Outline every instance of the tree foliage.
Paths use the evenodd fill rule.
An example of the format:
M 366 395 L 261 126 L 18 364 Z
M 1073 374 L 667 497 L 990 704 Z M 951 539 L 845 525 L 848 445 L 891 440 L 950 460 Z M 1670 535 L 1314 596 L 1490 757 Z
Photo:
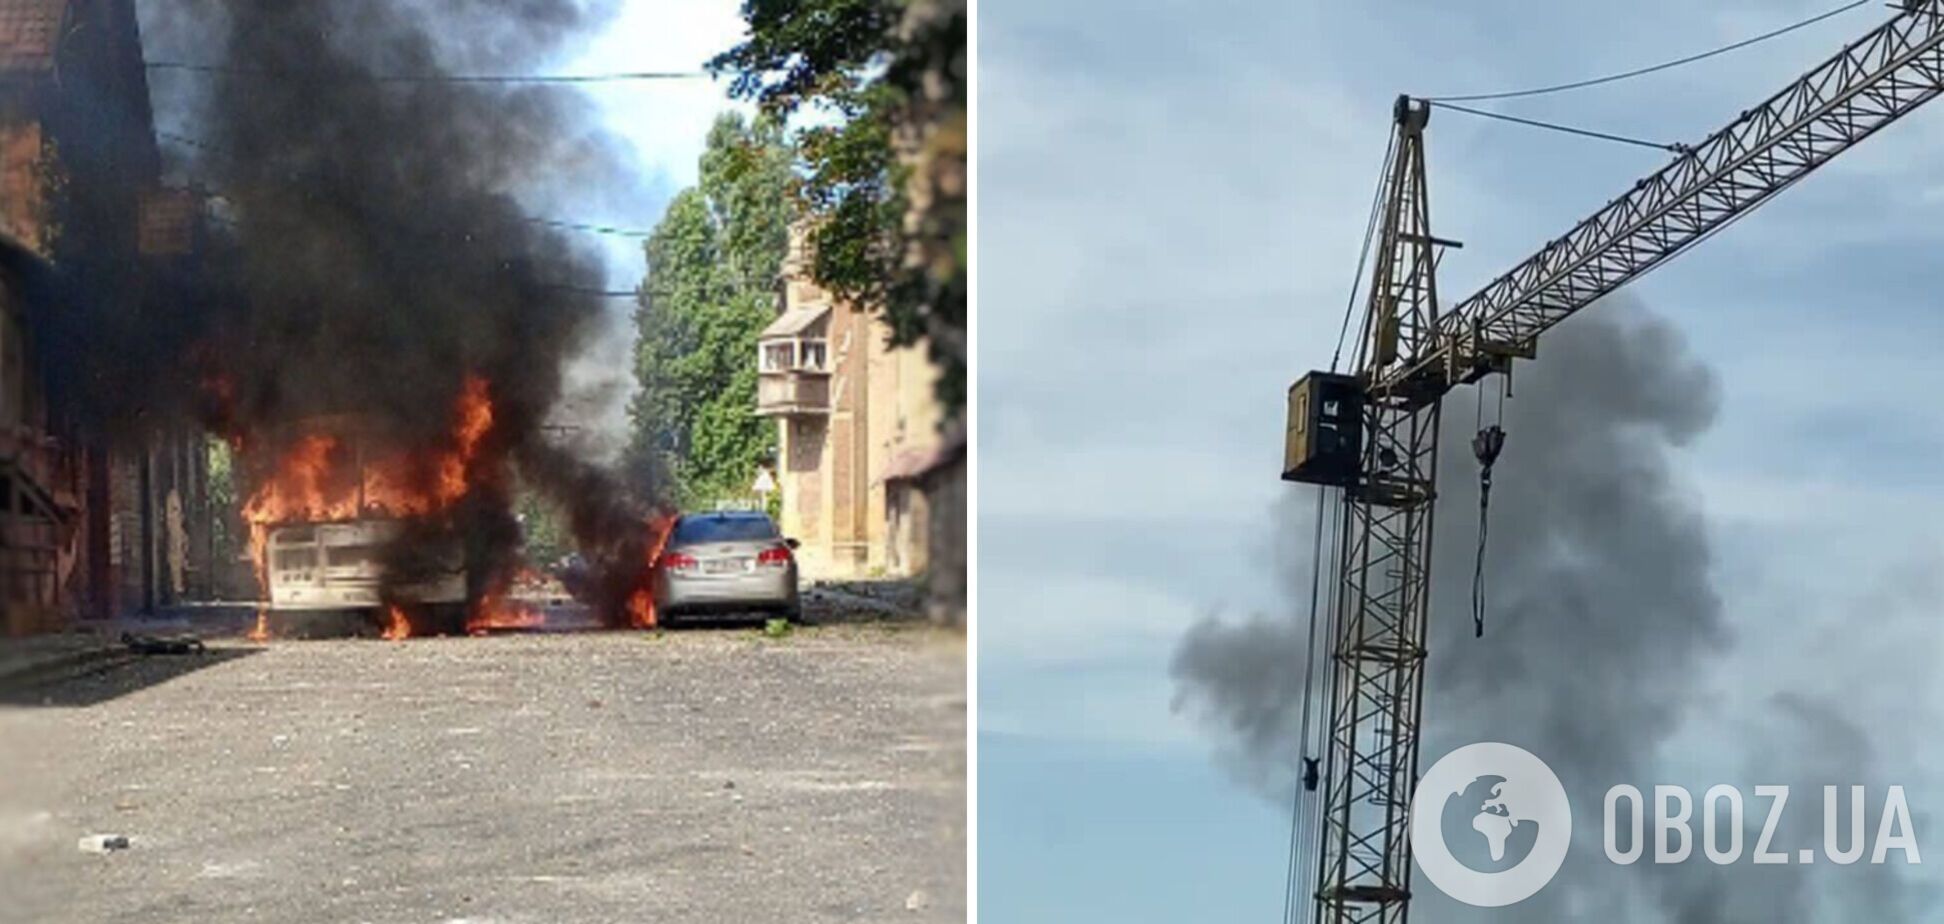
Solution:
M 782 117 L 807 108 L 830 118 L 802 130 L 797 140 L 802 160 L 801 202 L 817 220 L 811 234 L 812 273 L 818 283 L 839 296 L 885 313 L 896 346 L 925 341 L 940 372 L 939 395 L 951 418 L 963 409 L 966 345 L 965 130 L 965 10 L 963 0 L 744 0 L 742 12 L 750 27 L 747 40 L 709 62 L 712 71 L 733 73 L 732 94 L 759 102 L 765 111 Z
M 774 427 L 756 414 L 756 337 L 775 315 L 777 277 L 788 245 L 792 157 L 776 120 L 725 114 L 713 125 L 701 163 L 699 184 L 677 195 L 645 246 L 649 274 L 636 313 L 637 341 L 635 369 L 639 390 L 631 409 L 634 456 L 673 474 L 679 501 L 691 506 L 717 499 L 746 496 L 758 466 L 773 453 Z
M 515 511 L 521 526 L 524 550 L 529 564 L 547 566 L 555 563 L 576 549 L 565 511 L 544 494 L 523 483 L 515 496 Z

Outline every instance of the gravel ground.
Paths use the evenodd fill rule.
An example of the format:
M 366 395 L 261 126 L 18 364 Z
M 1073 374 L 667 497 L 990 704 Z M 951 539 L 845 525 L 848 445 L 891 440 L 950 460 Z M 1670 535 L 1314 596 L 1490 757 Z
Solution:
M 748 629 L 522 635 L 421 640 L 219 643 L 206 658 L 154 658 L 48 684 L 0 713 L 0 921 L 691 922 L 953 921 L 964 920 L 964 646 L 962 637 L 922 626 L 872 623 L 820 625 L 774 640 Z M 79 842 L 91 834 L 127 834 L 129 848 L 91 854 Z

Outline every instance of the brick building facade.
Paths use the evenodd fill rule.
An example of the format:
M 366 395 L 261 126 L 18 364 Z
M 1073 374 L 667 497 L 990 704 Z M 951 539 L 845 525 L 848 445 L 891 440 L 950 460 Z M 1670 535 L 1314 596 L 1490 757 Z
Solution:
M 934 394 L 935 372 L 922 347 L 891 348 L 888 329 L 880 317 L 830 296 L 809 279 L 801 234 L 796 234 L 783 268 L 783 311 L 759 338 L 757 413 L 779 420 L 776 482 L 781 495 L 781 528 L 802 543 L 797 555 L 807 578 L 836 578 L 919 575 L 927 570 L 931 531 L 928 502 L 919 480 L 939 449 L 941 412 Z
M 159 166 L 140 36 L 132 0 L 0 0 L 0 617 L 0 631 L 13 635 L 58 628 L 77 618 L 107 618 L 163 606 L 207 592 L 209 575 L 207 467 L 200 433 L 166 429 L 116 434 L 75 396 L 91 321 L 165 311 L 158 278 L 169 261 L 189 260 L 194 208 L 184 210 L 181 195 L 159 192 Z

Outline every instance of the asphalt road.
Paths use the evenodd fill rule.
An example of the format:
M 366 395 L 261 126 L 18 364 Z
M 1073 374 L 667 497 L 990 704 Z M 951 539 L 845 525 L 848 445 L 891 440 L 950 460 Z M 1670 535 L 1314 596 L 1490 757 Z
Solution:
M 539 634 L 385 642 L 370 640 L 218 644 L 207 657 L 154 658 L 48 684 L 0 711 L 0 921 L 688 922 L 953 921 L 964 920 L 964 645 L 961 636 L 921 625 L 875 622 L 815 626 L 775 640 L 747 628 L 644 633 Z M 128 849 L 86 853 L 80 840 L 96 834 L 128 835 Z

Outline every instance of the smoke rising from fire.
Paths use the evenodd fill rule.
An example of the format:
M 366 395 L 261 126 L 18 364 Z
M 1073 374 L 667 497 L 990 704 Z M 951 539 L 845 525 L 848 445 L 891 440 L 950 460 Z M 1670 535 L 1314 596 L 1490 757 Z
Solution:
M 436 511 L 455 520 L 475 565 L 473 600 L 494 590 L 478 581 L 504 580 L 520 540 L 511 511 L 510 471 L 576 511 L 584 545 L 617 551 L 612 566 L 638 572 L 640 538 L 604 532 L 642 525 L 656 496 L 651 472 L 623 481 L 550 444 L 543 427 L 563 397 L 563 365 L 606 330 L 605 268 L 595 248 L 529 219 L 524 207 L 595 188 L 633 194 L 619 146 L 592 125 L 592 108 L 571 88 L 408 78 L 533 71 L 607 19 L 613 6 L 557 0 L 316 0 L 253 3 L 171 0 L 148 12 L 149 44 L 222 66 L 215 72 L 157 78 L 158 122 L 193 126 L 196 145 L 185 154 L 188 172 L 215 203 L 214 241 L 190 289 L 188 318 L 152 343 L 154 364 L 127 359 L 118 366 L 177 370 L 174 382 L 142 384 L 157 415 L 192 415 L 243 448 L 249 465 L 274 465 L 321 415 L 356 415 L 368 456 L 463 461 L 465 495 Z M 453 415 L 483 386 L 491 423 L 461 455 Z M 417 495 L 438 491 L 439 463 L 403 467 Z M 397 564 L 412 558 L 402 547 L 388 556 Z
M 1817 889 L 1878 893 L 1870 904 L 1892 920 L 1898 903 L 1893 872 L 1791 866 L 1718 868 L 1702 860 L 1684 866 L 1613 866 L 1604 859 L 1599 821 L 1607 785 L 1695 781 L 1669 775 L 1681 762 L 1665 748 L 1685 721 L 1723 719 L 1707 679 L 1733 639 L 1710 576 L 1711 551 L 1703 518 L 1671 474 L 1670 452 L 1704 434 L 1717 413 L 1718 385 L 1673 329 L 1623 296 L 1549 334 L 1537 361 L 1520 367 L 1504 424 L 1510 435 L 1495 478 L 1487 569 L 1487 635 L 1476 641 L 1466 618 L 1477 529 L 1478 471 L 1468 445 L 1477 411 L 1475 389 L 1454 392 L 1444 410 L 1423 764 L 1465 743 L 1498 740 L 1526 747 L 1553 766 L 1574 798 L 1575 844 L 1559 877 L 1542 894 L 1515 907 L 1487 912 L 1457 905 L 1430 888 L 1416 889 L 1424 913 L 1442 920 L 1794 921 L 1815 919 Z M 1213 729 L 1224 764 L 1249 786 L 1286 807 L 1301 768 L 1302 667 L 1306 658 L 1313 495 L 1304 490 L 1281 509 L 1280 560 L 1288 563 L 1289 612 L 1234 625 L 1207 619 L 1190 630 L 1173 657 L 1178 707 Z M 1842 736 L 1859 746 L 1838 751 L 1805 742 L 1852 726 L 1840 713 L 1806 700 L 1776 701 L 1734 741 L 1748 756 L 1726 783 L 1789 783 L 1818 800 L 1822 783 L 1872 782 L 1864 735 Z M 1821 842 L 1812 824 L 1777 837 L 1777 850 Z M 1318 703 L 1327 698 L 1326 659 L 1318 664 Z M 1820 821 L 1819 802 L 1802 808 Z M 1298 875 L 1314 876 L 1313 860 Z

